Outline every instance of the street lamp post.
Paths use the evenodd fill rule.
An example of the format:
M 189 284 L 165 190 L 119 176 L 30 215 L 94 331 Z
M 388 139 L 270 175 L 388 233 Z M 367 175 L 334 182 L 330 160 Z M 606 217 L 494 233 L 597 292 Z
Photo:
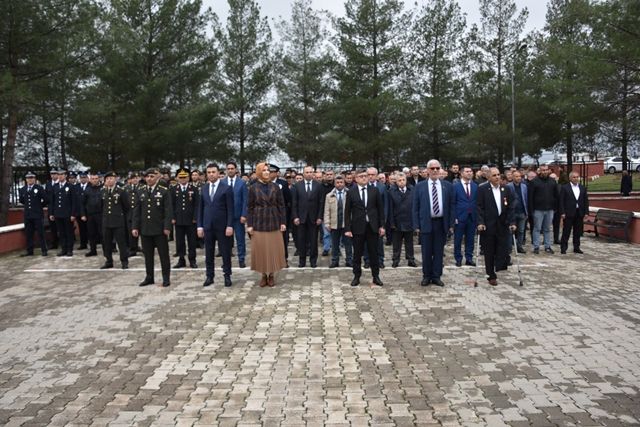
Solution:
M 516 165 L 516 154 L 515 145 L 516 141 L 515 130 L 515 69 L 516 55 L 527 48 L 527 44 L 526 43 L 519 46 L 513 53 L 511 79 L 511 113 L 512 135 L 512 165 Z

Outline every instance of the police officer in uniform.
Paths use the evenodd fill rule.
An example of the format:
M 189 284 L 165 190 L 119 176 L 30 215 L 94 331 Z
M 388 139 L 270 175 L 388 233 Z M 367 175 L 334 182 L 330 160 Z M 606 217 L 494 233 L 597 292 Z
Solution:
M 65 256 L 69 257 L 73 256 L 74 232 L 74 223 L 79 212 L 79 200 L 77 194 L 77 187 L 66 181 L 66 170 L 59 170 L 58 173 L 59 180 L 57 184 L 53 186 L 53 192 L 49 204 L 49 216 L 50 221 L 55 221 L 60 245 L 60 250 L 56 256 Z
M 48 205 L 53 196 L 54 188 L 58 182 L 58 172 L 57 168 L 52 168 L 50 172 L 50 179 L 45 185 L 46 197 L 46 201 Z M 59 245 L 57 228 L 55 220 L 49 220 L 49 228 L 51 232 L 52 241 L 50 248 L 53 249 L 57 249 Z M 50 205 L 48 209 L 51 209 Z
M 78 249 L 82 250 L 87 248 L 89 237 L 88 223 L 81 220 L 78 224 L 80 239 L 80 245 Z M 79 178 L 79 182 L 76 184 L 78 193 L 80 200 L 83 200 L 84 193 L 90 185 L 89 182 L 88 175 L 86 171 L 82 171 L 78 173 Z M 90 250 L 95 251 L 95 246 Z
M 24 222 L 27 244 L 27 252 L 20 256 L 32 256 L 34 253 L 34 235 L 37 231 L 40 240 L 41 252 L 42 256 L 47 256 L 47 248 L 44 231 L 44 220 L 43 222 L 44 208 L 46 204 L 46 193 L 43 187 L 36 183 L 36 175 L 29 171 L 25 176 L 26 180 L 26 184 L 19 190 L 19 198 L 20 202 L 24 207 Z
M 126 224 L 127 228 L 126 236 L 127 235 L 129 251 L 129 257 L 136 256 L 138 251 L 141 251 L 139 244 L 139 238 L 133 236 L 131 232 L 132 228 L 133 211 L 135 210 L 137 203 L 137 191 L 141 186 L 138 174 L 134 172 L 130 172 L 128 179 L 128 182 L 125 186 L 125 190 L 128 196 L 128 203 L 129 209 L 127 212 Z
M 145 261 L 146 277 L 138 286 L 146 286 L 154 283 L 154 249 L 157 248 L 161 264 L 163 280 L 162 287 L 170 287 L 170 262 L 168 241 L 173 213 L 171 198 L 168 188 L 158 183 L 159 173 L 158 169 L 150 168 L 145 171 L 145 178 L 146 184 L 137 191 L 137 203 L 133 213 L 132 228 L 133 237 L 141 236 L 142 246 Z
M 84 255 L 87 257 L 97 256 L 97 244 L 101 242 L 102 224 L 102 194 L 98 175 L 92 175 L 88 184 L 80 196 L 81 200 L 81 219 L 80 224 L 85 224 L 89 246 L 89 251 Z
M 186 253 L 185 236 L 187 240 L 189 264 L 190 268 L 197 268 L 196 257 L 196 230 L 194 226 L 196 223 L 196 208 L 198 204 L 199 190 L 189 182 L 189 173 L 182 168 L 177 174 L 178 184 L 171 189 L 173 208 L 173 216 L 172 223 L 175 227 L 176 249 L 179 258 L 178 263 L 172 268 L 183 268 L 186 266 L 185 257 Z
M 101 269 L 113 268 L 113 242 L 114 238 L 117 243 L 122 269 L 128 269 L 128 250 L 126 238 L 126 219 L 129 208 L 128 202 L 129 197 L 126 191 L 121 187 L 116 185 L 117 175 L 113 172 L 108 172 L 105 176 L 105 186 L 101 189 L 102 203 L 102 219 L 103 253 L 106 260 Z

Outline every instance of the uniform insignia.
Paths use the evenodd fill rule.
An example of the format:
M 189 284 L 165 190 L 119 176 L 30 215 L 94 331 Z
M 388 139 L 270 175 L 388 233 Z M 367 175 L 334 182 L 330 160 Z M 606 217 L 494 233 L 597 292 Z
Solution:
M 69 191 L 69 187 L 65 187 L 65 191 L 68 192 Z
M 34 191 L 34 194 L 36 194 L 38 193 L 38 189 L 34 189 L 33 193 Z

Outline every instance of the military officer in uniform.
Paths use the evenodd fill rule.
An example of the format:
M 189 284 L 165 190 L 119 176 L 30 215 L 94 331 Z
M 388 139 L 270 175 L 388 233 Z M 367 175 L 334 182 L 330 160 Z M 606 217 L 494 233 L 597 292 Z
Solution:
M 59 239 L 60 250 L 56 256 L 65 256 L 69 257 L 73 256 L 74 232 L 74 223 L 79 212 L 79 200 L 77 194 L 77 187 L 66 181 L 66 170 L 58 170 L 58 177 L 59 179 L 57 184 L 53 186 L 53 192 L 49 204 L 49 216 L 50 221 L 55 221 Z
M 87 257 L 97 256 L 97 244 L 101 242 L 102 224 L 102 208 L 103 208 L 101 188 L 98 175 L 92 175 L 87 186 L 80 195 L 81 202 L 80 204 L 81 214 L 80 223 L 85 225 L 87 233 L 87 237 L 89 244 L 89 251 L 84 255 Z
M 20 203 L 24 205 L 24 222 L 27 244 L 27 252 L 20 256 L 32 256 L 34 253 L 34 235 L 37 231 L 39 237 L 42 256 L 47 256 L 47 248 L 44 231 L 44 220 L 43 222 L 44 208 L 46 204 L 46 193 L 43 187 L 36 183 L 36 175 L 29 171 L 25 176 L 26 184 L 20 189 L 19 196 Z
M 105 176 L 105 184 L 101 191 L 102 199 L 102 219 L 103 253 L 106 260 L 101 269 L 113 268 L 113 243 L 114 237 L 117 244 L 122 269 L 128 269 L 128 250 L 126 238 L 126 219 L 129 208 L 128 202 L 129 198 L 127 192 L 121 187 L 116 185 L 117 175 L 113 172 L 108 172 Z
M 171 198 L 168 188 L 158 183 L 159 173 L 158 169 L 150 168 L 145 171 L 145 178 L 146 184 L 137 191 L 137 203 L 133 213 L 132 228 L 133 237 L 141 236 L 142 246 L 145 261 L 146 277 L 138 286 L 146 286 L 154 283 L 154 249 L 157 249 L 160 258 L 163 280 L 162 287 L 170 287 L 170 262 L 168 241 L 173 213 Z
M 127 194 L 129 210 L 127 211 L 126 226 L 127 228 L 126 233 L 128 241 L 129 257 L 136 256 L 138 251 L 140 251 L 139 244 L 139 238 L 132 235 L 132 227 L 133 211 L 135 210 L 137 203 L 137 191 L 141 186 L 138 175 L 137 173 L 133 172 L 128 175 L 128 182 L 125 186 L 125 190 Z
M 193 184 L 189 183 L 189 173 L 182 168 L 177 174 L 178 184 L 171 189 L 173 208 L 173 216 L 172 223 L 175 227 L 176 249 L 179 258 L 178 263 L 172 268 L 183 268 L 186 266 L 185 257 L 186 253 L 185 240 L 185 236 L 187 241 L 188 249 L 189 266 L 192 268 L 197 268 L 196 257 L 196 230 L 194 226 L 196 223 L 196 208 L 198 204 L 199 191 Z
M 45 185 L 46 199 L 47 205 L 51 199 L 53 195 L 54 189 L 58 182 L 58 172 L 57 168 L 52 168 L 50 172 L 50 179 Z M 50 219 L 49 226 L 51 233 L 52 240 L 50 249 L 57 249 L 59 244 L 58 239 L 58 233 L 55 221 L 51 220 Z M 48 208 L 51 209 L 51 207 Z

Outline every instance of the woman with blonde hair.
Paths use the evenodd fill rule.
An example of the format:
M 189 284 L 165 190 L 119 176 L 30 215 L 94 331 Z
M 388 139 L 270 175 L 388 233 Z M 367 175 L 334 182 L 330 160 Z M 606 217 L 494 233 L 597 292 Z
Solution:
M 275 273 L 286 267 L 286 262 L 282 234 L 286 229 L 286 215 L 284 198 L 279 186 L 269 180 L 269 165 L 263 162 L 256 165 L 256 182 L 248 188 L 248 200 L 247 231 L 251 239 L 251 269 L 262 274 L 260 287 L 275 286 Z

